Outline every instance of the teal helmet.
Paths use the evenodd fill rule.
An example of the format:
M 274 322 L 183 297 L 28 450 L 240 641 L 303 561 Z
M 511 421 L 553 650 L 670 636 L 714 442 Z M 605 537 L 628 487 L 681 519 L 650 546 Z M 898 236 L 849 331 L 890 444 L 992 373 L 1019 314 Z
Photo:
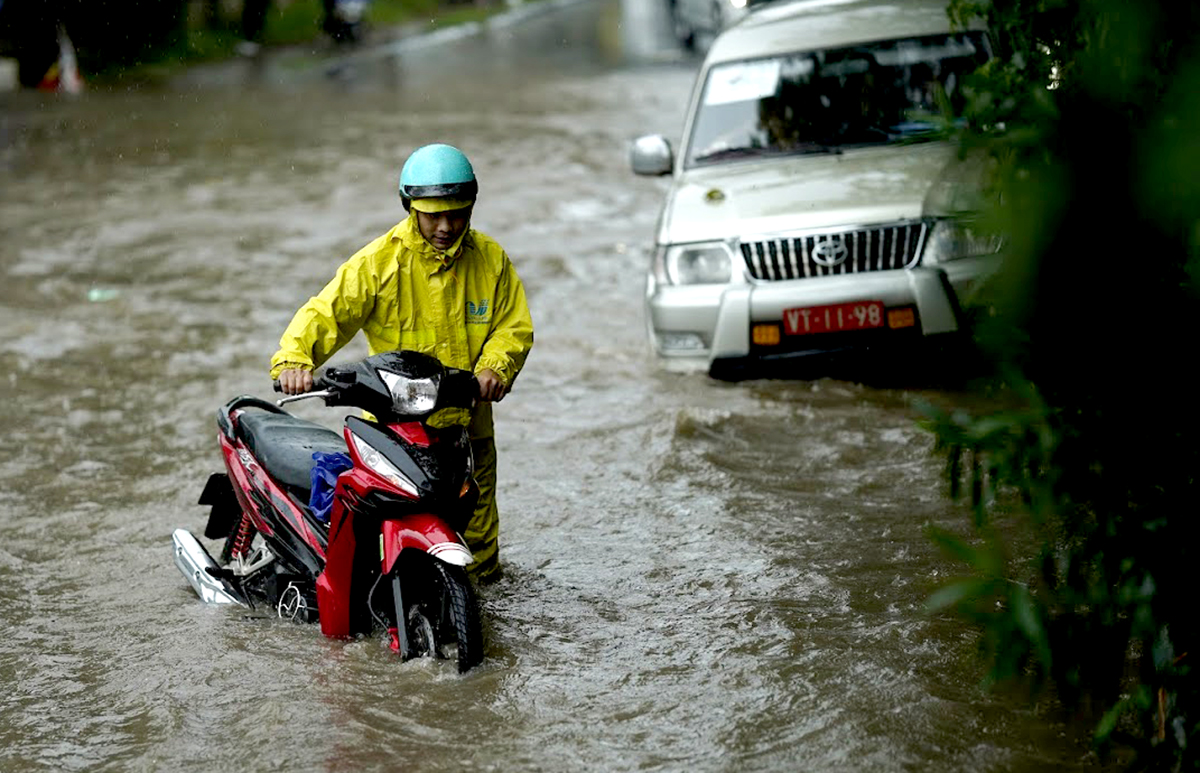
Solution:
M 401 171 L 399 182 L 399 195 L 407 212 L 413 199 L 428 198 L 446 198 L 475 199 L 478 191 L 477 181 L 471 164 L 465 155 L 455 147 L 444 144 L 432 144 L 418 148 L 407 159 Z

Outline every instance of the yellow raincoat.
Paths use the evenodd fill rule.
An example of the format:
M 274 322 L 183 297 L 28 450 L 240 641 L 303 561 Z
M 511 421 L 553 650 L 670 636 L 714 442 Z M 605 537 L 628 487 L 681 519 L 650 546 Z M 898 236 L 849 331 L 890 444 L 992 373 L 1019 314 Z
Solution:
M 505 252 L 493 239 L 478 231 L 468 229 L 457 247 L 444 254 L 422 237 L 413 214 L 356 253 L 340 267 L 331 281 L 296 313 L 280 339 L 280 348 L 271 359 L 271 378 L 287 368 L 316 369 L 362 330 L 371 354 L 401 349 L 422 351 L 436 357 L 447 366 L 471 370 L 491 369 L 511 388 L 533 343 L 533 327 L 522 284 Z M 497 563 L 498 516 L 495 504 L 495 460 L 491 403 L 478 403 L 470 422 L 470 434 L 476 445 L 476 476 L 481 488 L 480 504 L 464 536 L 475 555 L 478 574 L 488 575 Z

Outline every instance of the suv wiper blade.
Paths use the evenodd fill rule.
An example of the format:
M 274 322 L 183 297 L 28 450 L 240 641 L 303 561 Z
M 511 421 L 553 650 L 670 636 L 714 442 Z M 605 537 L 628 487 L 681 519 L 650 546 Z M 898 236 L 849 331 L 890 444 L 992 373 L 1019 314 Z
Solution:
M 840 155 L 844 152 L 842 146 L 817 143 L 810 143 L 807 148 L 802 151 L 790 151 L 793 152 L 798 152 L 801 154 L 808 154 L 821 153 L 833 155 Z
M 755 147 L 739 147 L 735 148 L 726 148 L 701 155 L 694 158 L 694 162 L 698 163 L 747 157 L 752 157 L 764 155 L 768 153 L 767 149 Z
M 728 148 L 702 155 L 693 159 L 693 163 L 703 163 L 740 158 L 794 155 L 820 154 L 839 155 L 843 153 L 843 149 L 839 146 L 813 142 L 804 142 L 792 147 L 754 147 Z

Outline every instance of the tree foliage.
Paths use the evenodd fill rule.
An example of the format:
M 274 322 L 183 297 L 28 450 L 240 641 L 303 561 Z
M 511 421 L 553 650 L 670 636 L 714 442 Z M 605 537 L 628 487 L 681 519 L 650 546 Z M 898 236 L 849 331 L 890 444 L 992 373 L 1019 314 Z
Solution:
M 1053 688 L 1066 705 L 1095 712 L 1097 742 L 1134 750 L 1134 767 L 1172 770 L 1200 768 L 1200 702 L 1195 679 L 1197 625 L 1192 594 L 1200 425 L 1193 377 L 1200 314 L 1200 4 L 1161 0 L 996 0 L 990 4 L 954 0 L 949 14 L 960 21 L 981 13 L 988 19 L 998 57 L 972 80 L 968 143 L 983 147 L 998 160 L 988 219 L 1006 241 L 1004 267 L 983 291 L 975 338 L 997 366 L 993 383 L 1004 385 L 1009 407 L 983 416 L 930 411 L 930 423 L 948 457 L 953 490 L 966 486 L 973 505 L 972 538 L 937 531 L 934 539 L 973 568 L 972 577 L 940 590 L 930 601 L 934 609 L 954 608 L 979 625 L 993 680 L 1019 679 Z M 996 502 L 1013 502 L 1018 515 L 996 528 Z

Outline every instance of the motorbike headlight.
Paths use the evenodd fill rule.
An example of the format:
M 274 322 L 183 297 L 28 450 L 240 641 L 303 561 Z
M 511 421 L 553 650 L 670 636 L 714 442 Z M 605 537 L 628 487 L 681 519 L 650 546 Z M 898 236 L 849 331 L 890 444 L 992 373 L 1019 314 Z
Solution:
M 969 220 L 941 219 L 934 224 L 929 234 L 924 255 L 924 261 L 930 263 L 938 263 L 964 258 L 991 255 L 997 253 L 1003 245 L 1003 239 L 998 235 L 984 230 Z
M 702 243 L 671 245 L 659 250 L 656 256 L 654 274 L 659 283 L 677 285 L 710 284 L 725 284 L 731 280 L 733 269 L 733 252 L 726 242 Z
M 392 396 L 394 410 L 399 414 L 410 415 L 424 414 L 433 410 L 437 400 L 438 386 L 434 378 L 425 378 L 413 379 L 392 372 L 380 370 L 379 374 Z
M 365 466 L 383 478 L 414 497 L 420 495 L 417 486 L 381 453 L 363 439 L 350 431 L 349 435 L 358 456 Z

